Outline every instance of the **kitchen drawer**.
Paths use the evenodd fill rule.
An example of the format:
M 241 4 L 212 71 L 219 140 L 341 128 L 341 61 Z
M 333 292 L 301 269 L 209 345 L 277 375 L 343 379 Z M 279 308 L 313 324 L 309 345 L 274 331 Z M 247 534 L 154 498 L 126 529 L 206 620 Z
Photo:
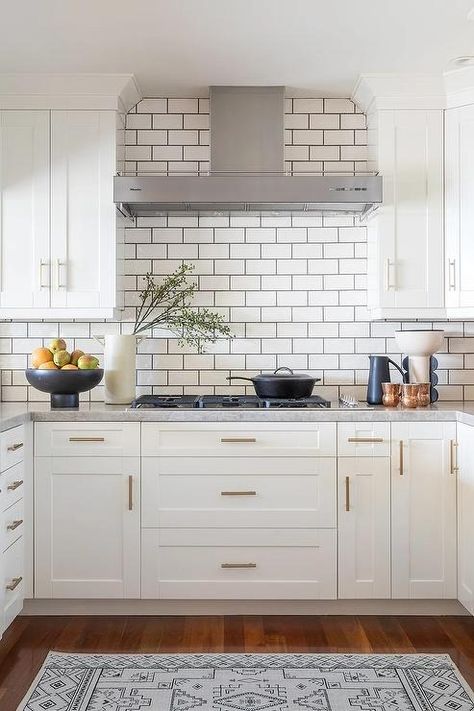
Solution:
M 24 534 L 24 502 L 22 498 L 2 513 L 3 521 L 3 536 L 2 549 L 4 550 L 10 546 L 19 538 Z
M 270 527 L 295 528 L 336 527 L 336 458 L 298 458 L 292 461 L 285 458 L 245 458 L 226 459 L 215 457 L 205 457 L 196 459 L 172 457 L 152 457 L 143 459 L 142 478 L 142 523 L 143 527 L 192 528 L 263 528 Z
M 6 550 L 3 554 L 3 581 L 5 598 L 4 599 L 4 628 L 5 630 L 23 609 L 24 590 L 24 539 L 21 537 Z
M 2 512 L 24 497 L 24 462 L 20 462 L 9 469 L 0 476 L 0 502 L 1 510 Z
M 359 423 L 338 423 L 338 456 L 365 457 L 377 456 L 384 457 L 390 456 L 390 423 L 380 422 L 363 422 Z
M 294 457 L 335 456 L 336 423 L 283 423 L 277 422 L 225 423 L 204 422 L 206 423 L 143 423 L 142 428 L 142 455 L 147 456 L 160 455 L 164 456 L 213 457 Z
M 332 530 L 292 530 L 272 529 L 252 530 L 230 529 L 179 529 L 155 530 L 149 529 L 142 532 L 142 598 L 181 599 L 334 599 L 336 595 L 336 532 Z
M 25 427 L 22 425 L 0 433 L 0 454 L 1 470 L 2 472 L 24 460 L 25 442 Z
M 104 422 L 98 422 L 94 423 L 82 422 L 74 424 L 55 422 L 53 423 L 37 423 L 35 427 L 35 456 L 87 457 L 140 456 L 140 423 Z

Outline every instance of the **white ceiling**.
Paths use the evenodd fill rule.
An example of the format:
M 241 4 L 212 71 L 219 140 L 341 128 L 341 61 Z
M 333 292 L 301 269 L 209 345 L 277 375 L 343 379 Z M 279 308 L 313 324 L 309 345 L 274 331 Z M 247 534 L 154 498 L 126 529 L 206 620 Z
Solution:
M 258 0 L 90 0 L 0 0 L 0 72 L 51 72 L 134 73 L 144 96 L 175 95 L 205 95 L 210 84 L 284 84 L 296 93 L 332 96 L 349 96 L 360 73 L 410 72 L 437 73 L 450 68 L 449 61 L 459 55 L 474 54 L 474 22 L 467 20 L 472 0 Z

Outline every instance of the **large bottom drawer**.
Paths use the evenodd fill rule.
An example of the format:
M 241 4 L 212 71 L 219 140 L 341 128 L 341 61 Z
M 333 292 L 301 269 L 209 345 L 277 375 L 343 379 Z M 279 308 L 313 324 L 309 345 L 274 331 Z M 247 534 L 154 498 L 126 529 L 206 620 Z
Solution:
M 3 554 L 3 566 L 4 574 L 3 581 L 5 595 L 3 628 L 6 629 L 21 611 L 23 607 L 24 591 L 24 539 L 19 537 Z
M 224 529 L 149 529 L 142 532 L 142 598 L 149 599 L 334 599 L 336 595 L 336 531 L 326 529 L 262 529 L 258 530 Z

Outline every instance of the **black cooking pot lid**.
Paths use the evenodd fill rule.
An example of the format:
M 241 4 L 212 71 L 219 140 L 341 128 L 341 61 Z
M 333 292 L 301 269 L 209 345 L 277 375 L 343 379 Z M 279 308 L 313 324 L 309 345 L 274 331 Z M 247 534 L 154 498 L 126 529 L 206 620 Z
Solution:
M 253 381 L 262 381 L 266 382 L 274 380 L 284 381 L 286 380 L 292 382 L 296 380 L 301 381 L 317 381 L 321 379 L 314 378 L 306 374 L 299 373 L 295 374 L 291 369 L 285 367 L 281 367 L 272 373 L 266 373 L 257 375 L 252 378 Z

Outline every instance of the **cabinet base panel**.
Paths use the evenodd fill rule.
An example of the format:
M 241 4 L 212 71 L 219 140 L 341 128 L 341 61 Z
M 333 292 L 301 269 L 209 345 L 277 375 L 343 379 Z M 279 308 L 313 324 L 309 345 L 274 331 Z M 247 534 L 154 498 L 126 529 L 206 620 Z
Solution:
M 456 600 L 372 600 L 286 601 L 246 600 L 235 601 L 227 600 L 196 601 L 186 600 L 121 600 L 29 599 L 24 601 L 23 616 L 46 615 L 227 615 L 426 615 L 469 615 L 466 609 Z

